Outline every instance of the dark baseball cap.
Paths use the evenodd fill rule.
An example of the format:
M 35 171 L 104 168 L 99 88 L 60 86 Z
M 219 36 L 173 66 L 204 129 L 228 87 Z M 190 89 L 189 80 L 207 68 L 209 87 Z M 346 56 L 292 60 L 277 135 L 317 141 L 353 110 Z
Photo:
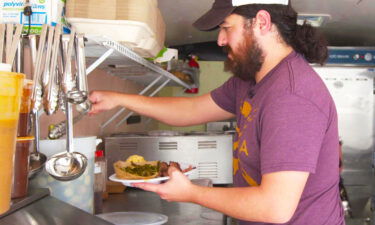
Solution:
M 228 16 L 233 12 L 235 8 L 242 5 L 255 4 L 277 4 L 288 5 L 288 0 L 215 0 L 213 4 L 211 9 L 193 23 L 193 26 L 202 31 L 209 31 L 217 28 L 225 19 Z

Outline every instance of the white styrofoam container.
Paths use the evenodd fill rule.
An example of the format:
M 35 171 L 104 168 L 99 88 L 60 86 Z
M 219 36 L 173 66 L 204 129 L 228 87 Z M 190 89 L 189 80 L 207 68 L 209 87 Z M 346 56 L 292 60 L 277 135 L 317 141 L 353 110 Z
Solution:
M 151 57 L 156 55 L 160 51 L 161 47 L 156 41 L 154 33 L 147 24 L 140 22 L 136 21 L 124 20 L 105 20 L 99 19 L 77 18 L 67 18 L 68 22 L 72 24 L 76 28 L 76 32 L 83 33 L 86 35 L 100 35 L 121 43 L 125 45 L 133 50 L 140 55 L 144 57 Z
M 11 72 L 12 66 L 13 65 L 2 63 L 0 63 L 0 71 L 2 71 Z
M 135 47 L 134 46 L 134 51 L 138 53 L 140 55 L 146 57 L 153 57 L 157 55 L 161 49 L 162 46 L 159 45 L 157 41 L 154 37 L 149 37 L 149 38 L 141 40 L 139 44 Z
M 169 62 L 170 61 L 173 59 L 178 60 L 178 49 L 168 48 L 166 48 L 168 49 L 164 52 L 162 56 L 155 59 L 154 62 L 157 63 Z

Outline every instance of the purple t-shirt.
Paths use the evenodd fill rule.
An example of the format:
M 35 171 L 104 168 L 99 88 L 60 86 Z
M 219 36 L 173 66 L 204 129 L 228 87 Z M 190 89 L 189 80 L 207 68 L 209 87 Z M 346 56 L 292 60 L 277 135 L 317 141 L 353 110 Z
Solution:
M 284 59 L 257 84 L 234 77 L 231 78 L 224 84 L 210 93 L 216 104 L 225 110 L 236 115 L 237 119 L 237 131 L 234 143 L 233 162 L 234 186 L 240 187 L 255 186 L 259 185 L 263 174 L 281 171 L 305 171 L 310 173 L 308 180 L 295 213 L 291 220 L 285 224 L 302 225 L 344 225 L 344 216 L 339 193 L 339 146 L 337 116 L 335 105 L 324 83 L 303 57 L 299 54 L 293 52 Z M 241 225 L 258 225 L 266 223 L 259 223 L 240 221 Z

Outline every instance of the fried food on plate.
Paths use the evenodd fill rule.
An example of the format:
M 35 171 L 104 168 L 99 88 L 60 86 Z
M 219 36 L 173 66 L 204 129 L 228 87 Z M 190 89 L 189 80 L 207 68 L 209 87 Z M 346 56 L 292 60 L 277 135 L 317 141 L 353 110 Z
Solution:
M 159 176 L 159 161 L 146 161 L 142 162 L 124 161 L 118 161 L 114 163 L 114 167 L 116 175 L 117 178 L 124 179 L 151 179 Z
M 118 161 L 114 163 L 114 167 L 117 178 L 122 179 L 130 180 L 141 179 L 150 179 L 158 177 L 163 177 L 168 176 L 168 170 L 171 166 L 176 168 L 180 171 L 184 173 L 196 168 L 191 165 L 185 169 L 181 169 L 180 164 L 176 162 L 170 161 L 169 164 L 165 162 L 161 161 L 146 161 L 142 156 L 136 155 L 132 155 L 127 158 L 126 161 Z
M 144 157 L 137 155 L 132 155 L 130 156 L 126 159 L 126 162 L 131 163 L 129 162 L 138 163 L 142 163 L 147 161 L 144 159 Z

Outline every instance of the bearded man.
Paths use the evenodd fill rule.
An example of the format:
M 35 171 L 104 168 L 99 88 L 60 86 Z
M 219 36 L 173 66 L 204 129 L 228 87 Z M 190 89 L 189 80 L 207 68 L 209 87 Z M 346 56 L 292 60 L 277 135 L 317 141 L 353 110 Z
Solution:
M 155 192 L 168 201 L 192 202 L 215 210 L 239 220 L 239 225 L 270 224 L 314 225 L 345 225 L 344 216 L 339 193 L 339 163 L 337 115 L 334 102 L 323 82 L 308 63 L 324 63 L 327 57 L 327 49 L 325 40 L 314 28 L 307 24 L 300 25 L 296 23 L 298 15 L 287 0 L 215 0 L 211 9 L 194 23 L 195 28 L 206 31 L 220 28 L 217 44 L 226 48 L 228 57 L 224 67 L 234 75 L 220 87 L 205 95 L 190 98 L 174 97 L 148 97 L 110 92 L 93 92 L 89 99 L 94 103 L 91 114 L 121 106 L 144 115 L 175 126 L 184 126 L 228 119 L 236 117 L 237 125 L 233 153 L 233 187 L 203 187 L 192 184 L 189 179 L 180 172 L 171 168 L 169 172 L 170 178 L 168 182 L 161 184 L 138 183 L 133 186 L 146 190 Z

